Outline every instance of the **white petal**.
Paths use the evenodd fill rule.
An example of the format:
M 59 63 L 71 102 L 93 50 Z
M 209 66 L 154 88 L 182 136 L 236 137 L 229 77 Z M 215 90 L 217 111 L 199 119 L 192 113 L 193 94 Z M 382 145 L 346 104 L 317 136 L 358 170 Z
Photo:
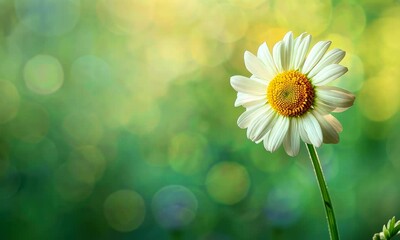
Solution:
M 314 146 L 319 147 L 322 143 L 323 138 L 322 137 L 322 133 L 321 128 L 318 122 L 314 116 L 309 112 L 302 117 L 303 126 L 307 134 L 309 139 Z
M 313 111 L 313 115 L 315 116 L 319 123 L 322 131 L 323 137 L 323 142 L 326 143 L 331 143 L 335 144 L 339 142 L 339 137 L 338 133 L 334 127 L 327 121 L 323 115 L 322 115 L 317 111 Z
M 334 49 L 325 54 L 316 66 L 312 69 L 308 75 L 309 79 L 313 77 L 322 70 L 322 69 L 331 64 L 336 64 L 340 62 L 344 57 L 345 56 L 345 52 L 341 50 L 336 48 L 337 49 Z
M 290 122 L 289 130 L 288 130 L 287 134 L 283 143 L 284 148 L 287 154 L 291 156 L 295 156 L 298 154 L 300 147 L 300 138 L 297 121 L 296 119 L 291 119 Z
M 266 95 L 266 88 L 267 84 L 255 78 L 249 78 L 241 76 L 232 76 L 230 79 L 231 86 L 237 91 L 249 94 L 258 95 Z
M 237 121 L 237 123 L 240 128 L 247 128 L 254 119 L 263 112 L 264 104 L 260 104 L 247 109 L 246 110 L 246 111 L 240 115 Z
M 295 51 L 294 62 L 293 66 L 294 70 L 297 70 L 303 67 L 304 62 L 308 49 L 308 48 L 310 45 L 311 39 L 311 35 L 308 35 L 303 38 L 304 39 L 299 40 L 299 45 L 296 49 L 296 45 L 295 47 Z
M 270 79 L 271 79 L 278 74 L 276 67 L 270 52 L 267 44 L 264 42 L 258 49 L 257 56 L 265 65 L 267 69 L 267 72 L 270 73 Z
M 302 117 L 297 117 L 299 118 L 294 118 L 291 120 L 296 120 L 300 136 L 302 140 L 306 143 L 311 144 L 311 142 L 305 129 L 305 125 L 304 125 Z
M 271 152 L 275 151 L 282 143 L 285 136 L 286 136 L 289 126 L 289 118 L 281 116 L 278 116 L 276 123 L 271 130 L 269 136 L 267 133 L 268 139 L 264 139 L 264 145 L 265 149 Z
M 323 115 L 329 114 L 334 111 L 337 107 L 336 106 L 332 106 L 332 104 L 327 104 L 319 99 L 317 97 L 314 102 L 314 108 L 319 110 Z
M 247 137 L 251 140 L 257 142 L 265 136 L 266 132 L 268 132 L 271 128 L 271 123 L 273 122 L 275 113 L 272 109 L 270 105 L 265 105 L 263 108 L 263 112 L 261 116 L 254 120 L 250 125 L 247 131 Z
M 312 78 L 312 81 L 314 85 L 319 86 L 325 85 L 334 80 L 338 78 L 347 72 L 348 70 L 347 68 L 338 64 L 332 64 L 325 67 Z
M 257 143 L 261 142 L 264 138 L 267 132 L 269 132 L 275 124 L 277 119 L 277 115 L 274 110 L 269 106 L 271 105 L 266 105 L 270 107 L 267 111 L 263 117 L 263 118 L 258 124 L 258 131 L 254 132 L 250 137 L 251 140 L 256 142 Z
M 289 70 L 293 68 L 293 62 L 292 58 L 293 54 L 293 44 L 294 46 L 293 39 L 293 34 L 292 32 L 288 32 L 284 37 L 283 39 L 284 45 L 284 59 L 282 63 L 283 70 L 285 71 Z
M 273 49 L 273 58 L 278 71 L 279 72 L 283 72 L 282 61 L 284 60 L 283 58 L 284 46 L 282 41 L 276 43 Z
M 330 124 L 338 133 L 342 132 L 343 128 L 341 124 L 335 117 L 330 114 L 326 115 L 324 117 Z
M 340 111 L 341 110 L 346 109 L 352 106 L 354 102 L 355 98 L 355 96 L 351 93 L 343 89 L 337 87 L 329 86 L 321 86 L 316 89 L 317 101 L 322 103 L 331 107 L 335 110 L 332 111 L 335 111 L 338 107 Z
M 294 39 L 294 49 L 298 49 L 302 40 L 303 40 L 306 35 L 305 31 L 304 33 L 300 34 L 297 38 Z
M 245 51 L 244 56 L 245 65 L 249 72 L 256 76 L 258 78 L 268 81 L 271 79 L 271 74 L 268 72 L 266 67 L 262 61 L 253 54 L 248 51 Z
M 256 95 L 252 95 L 240 92 L 238 92 L 236 101 L 235 101 L 234 105 L 235 107 L 242 106 L 247 108 L 250 107 L 254 106 L 258 104 L 264 103 L 267 101 L 265 96 Z
M 323 56 L 329 47 L 331 43 L 330 41 L 321 41 L 317 43 L 311 50 L 305 61 L 304 65 L 302 69 L 302 73 L 304 74 L 308 74 L 320 60 Z

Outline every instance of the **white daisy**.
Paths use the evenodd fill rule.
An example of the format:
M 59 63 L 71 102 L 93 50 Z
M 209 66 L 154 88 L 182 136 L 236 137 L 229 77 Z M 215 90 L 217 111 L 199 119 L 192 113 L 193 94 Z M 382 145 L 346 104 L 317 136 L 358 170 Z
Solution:
M 271 152 L 275 151 L 282 143 L 287 154 L 294 156 L 298 154 L 300 146 L 300 140 L 318 147 L 323 143 L 339 143 L 339 132 L 343 131 L 339 121 L 329 113 L 334 112 L 341 112 L 352 106 L 355 99 L 353 94 L 341 88 L 326 85 L 346 73 L 348 69 L 338 64 L 345 57 L 345 52 L 339 49 L 327 51 L 331 43 L 330 41 L 321 41 L 314 45 L 306 57 L 311 40 L 311 35 L 304 33 L 294 39 L 292 32 L 288 32 L 283 39 L 274 46 L 271 54 L 265 42 L 259 48 L 256 56 L 246 50 L 244 57 L 246 67 L 252 75 L 250 78 L 242 76 L 233 76 L 230 80 L 232 87 L 238 92 L 235 107 L 242 105 L 246 110 L 239 118 L 237 122 L 240 128 L 247 128 L 247 137 L 257 143 L 264 142 L 265 149 Z

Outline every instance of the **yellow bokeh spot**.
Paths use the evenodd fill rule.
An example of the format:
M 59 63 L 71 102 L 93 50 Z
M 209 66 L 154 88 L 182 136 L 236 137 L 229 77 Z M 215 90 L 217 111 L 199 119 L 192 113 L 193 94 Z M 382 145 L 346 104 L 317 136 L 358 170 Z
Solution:
M 137 34 L 141 32 L 147 28 L 152 23 L 153 15 L 154 1 L 138 0 L 139 1 L 123 0 L 98 0 L 97 3 L 97 14 L 99 18 L 108 29 L 112 32 L 118 34 Z
M 366 17 L 365 12 L 362 6 L 357 4 L 343 3 L 336 5 L 333 11 L 333 16 L 331 25 L 331 29 L 335 32 L 341 33 L 342 35 L 355 37 L 360 35 L 364 31 L 366 24 Z
M 143 199 L 141 195 L 134 191 L 130 190 L 120 190 L 115 192 L 108 196 L 104 203 L 104 213 L 108 223 L 112 228 L 118 231 L 123 232 L 128 232 L 137 229 L 142 223 L 144 219 L 145 215 L 145 204 Z
M 384 17 L 378 18 L 369 25 L 362 36 L 362 40 L 358 46 L 359 52 L 363 55 L 362 59 L 365 65 L 366 71 L 374 75 L 382 70 L 382 66 L 395 68 L 398 64 L 398 57 L 400 54 L 400 45 L 396 43 L 400 36 L 400 30 L 398 27 L 400 23 L 400 18 L 398 15 L 394 17 L 391 11 Z M 370 47 L 372 46 L 380 46 L 378 47 Z M 396 11 L 400 8 L 395 8 Z
M 323 37 L 319 37 L 318 41 L 319 40 L 328 40 L 332 42 L 330 49 L 336 48 L 338 48 L 343 50 L 347 53 L 345 54 L 354 54 L 354 41 L 347 36 L 346 35 L 336 34 L 329 34 Z M 347 59 L 347 55 L 341 63 L 342 65 Z
M 248 173 L 246 169 L 241 165 L 237 163 L 231 162 L 222 162 L 213 166 L 208 173 L 206 179 L 206 187 L 209 194 L 215 201 L 223 204 L 230 205 L 237 203 L 243 199 L 247 195 L 250 185 L 250 181 Z
M 59 89 L 62 85 L 64 80 L 64 75 L 62 67 L 59 61 L 55 58 L 51 56 L 47 55 L 37 55 L 31 59 L 27 62 L 24 68 L 24 78 L 27 88 L 36 93 L 41 94 L 49 94 L 53 93 Z
M 248 20 L 246 14 L 238 7 L 234 5 L 230 4 L 219 4 L 214 6 L 210 10 L 207 16 L 203 18 L 203 26 L 210 36 L 222 42 L 227 43 L 231 43 L 239 40 L 245 35 L 248 28 Z
M 199 65 L 204 66 L 215 66 L 227 60 L 231 56 L 232 50 L 234 46 L 233 44 L 225 44 L 211 39 L 204 36 L 203 32 L 193 31 L 191 34 L 189 39 L 190 43 L 190 52 L 192 57 Z
M 190 47 L 186 38 L 180 37 L 168 37 L 162 36 L 163 40 L 155 42 L 152 46 L 148 48 L 145 54 L 146 59 L 146 63 L 147 73 L 152 80 L 153 86 L 155 82 L 167 82 L 172 80 L 186 73 L 188 73 L 196 69 L 196 66 L 189 53 L 190 51 Z
M 228 1 L 242 8 L 254 9 L 258 7 L 267 1 L 265 0 L 230 0 Z
M 302 1 L 294 0 L 289 0 L 283 1 L 277 0 L 279 1 L 275 1 L 274 11 L 276 19 L 281 27 L 285 27 L 297 32 L 302 32 L 306 31 L 316 36 L 325 31 L 329 24 L 331 19 L 332 8 L 330 0 L 306 0 Z
M 153 0 L 157 6 L 154 14 L 156 17 L 154 21 L 155 26 L 162 31 L 166 29 L 174 28 L 175 29 L 180 29 L 180 27 L 184 27 L 191 24 L 204 14 L 205 4 L 201 1 L 174 0 L 167 0 L 169 1 L 161 0 Z
M 20 101 L 20 97 L 18 92 L 16 88 L 12 83 L 8 81 L 0 80 L 0 94 L 1 98 L 0 103 L 0 124 L 7 122 L 13 119 L 17 114 L 19 107 Z
M 396 114 L 399 108 L 399 88 L 398 77 L 395 77 L 395 75 L 389 71 L 383 71 L 383 73 L 376 77 L 372 78 L 365 82 L 364 86 L 360 91 L 358 103 L 361 111 L 366 117 L 373 121 L 377 121 L 379 122 L 388 120 Z
M 252 24 L 249 28 L 247 35 L 246 33 L 246 38 L 245 49 L 248 49 L 252 51 L 250 52 L 257 52 L 257 47 L 261 45 L 261 43 L 266 42 L 271 52 L 274 45 L 283 38 L 286 33 L 292 29 L 274 27 L 273 24 L 264 23 L 264 22 L 262 23 L 258 23 Z

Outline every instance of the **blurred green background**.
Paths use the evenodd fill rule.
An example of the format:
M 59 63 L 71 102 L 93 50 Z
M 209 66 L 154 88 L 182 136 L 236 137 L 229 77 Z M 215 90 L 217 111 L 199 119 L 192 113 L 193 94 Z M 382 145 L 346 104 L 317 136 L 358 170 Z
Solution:
M 237 94 L 229 84 L 229 77 L 237 74 L 249 76 L 243 61 L 244 50 L 255 52 L 264 40 L 272 47 L 290 29 L 296 36 L 305 31 L 313 35 L 313 44 L 320 40 L 333 40 L 332 47 L 342 48 L 348 53 L 342 64 L 349 67 L 349 72 L 333 84 L 355 92 L 357 99 L 353 108 L 337 116 L 344 126 L 339 145 L 325 145 L 318 149 L 335 208 L 341 236 L 345 239 L 370 239 L 394 214 L 400 219 L 400 129 L 398 112 L 400 101 L 400 2 L 392 0 L 304 0 L 226 0 L 222 1 L 203 0 L 0 0 L 0 239 L 7 239 L 329 239 L 323 208 L 313 170 L 304 147 L 296 158 L 288 157 L 282 149 L 272 154 L 247 139 L 245 131 L 237 127 L 236 120 L 244 109 L 232 107 Z

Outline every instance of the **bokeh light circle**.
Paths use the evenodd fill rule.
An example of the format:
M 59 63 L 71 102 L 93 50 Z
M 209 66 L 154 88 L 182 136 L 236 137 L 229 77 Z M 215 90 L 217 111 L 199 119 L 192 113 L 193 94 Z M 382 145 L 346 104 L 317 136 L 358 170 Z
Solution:
M 232 55 L 233 44 L 226 44 L 216 41 L 205 36 L 203 32 L 197 31 L 192 31 L 189 41 L 190 41 L 190 51 L 192 59 L 199 65 L 204 66 L 212 66 L 210 67 L 216 66 L 227 60 Z M 218 52 L 218 54 L 214 53 Z
M 37 55 L 29 60 L 26 64 L 24 68 L 24 79 L 27 87 L 32 91 L 39 94 L 50 94 L 55 92 L 62 86 L 64 79 L 64 74 L 63 69 L 59 61 L 55 58 L 51 56 L 47 55 Z
M 196 197 L 190 190 L 183 186 L 179 185 L 169 185 L 159 190 L 153 197 L 152 202 L 152 206 L 153 212 L 158 223 L 165 228 L 170 229 L 175 229 L 180 228 L 186 226 L 192 222 L 196 215 L 198 206 L 198 202 Z
M 23 24 L 25 26 L 34 32 L 41 35 L 48 36 L 58 36 L 66 33 L 72 30 L 77 23 L 80 15 L 80 0 L 58 0 L 56 1 L 52 0 L 15 0 L 15 7 L 17 15 Z
M 391 74 L 386 73 L 379 76 L 372 78 L 365 82 L 365 83 L 359 94 L 359 107 L 364 116 L 365 116 L 371 120 L 379 122 L 388 120 L 396 114 L 399 108 L 399 88 L 398 79 L 391 76 Z
M 348 4 L 350 3 L 343 3 L 343 2 L 337 5 L 336 5 L 333 12 L 334 16 L 330 27 L 333 32 L 340 32 L 342 35 L 354 37 L 360 35 L 364 31 L 366 24 L 366 17 L 365 12 L 362 6 L 354 3 Z
M 147 70 L 148 75 L 156 81 L 158 81 L 157 84 L 164 84 L 180 76 L 190 72 L 194 70 L 196 66 L 193 61 L 189 53 L 190 49 L 189 41 L 185 38 L 181 37 L 163 37 L 163 41 L 157 41 L 152 44 L 153 45 L 146 50 L 146 61 L 145 66 Z M 156 68 L 153 66 L 157 66 Z
M 275 13 L 275 17 L 281 27 L 286 27 L 286 28 L 300 33 L 306 31 L 311 33 L 315 36 L 323 32 L 328 26 L 330 22 L 331 18 L 332 8 L 330 0 L 306 0 L 302 1 L 294 0 L 285 0 L 287 1 L 276 0 L 275 3 L 273 13 Z
M 232 4 L 218 4 L 213 7 L 210 11 L 208 16 L 204 18 L 203 26 L 210 36 L 224 43 L 231 43 L 237 41 L 242 38 L 245 34 L 248 28 L 248 20 L 246 14 L 238 7 Z
M 200 17 L 204 14 L 205 6 L 204 1 L 171 0 L 165 1 L 163 0 L 155 0 L 147 2 L 155 2 L 154 17 L 153 23 L 159 28 L 163 28 L 167 29 L 172 28 L 181 28 L 184 26 L 190 26 Z
M 8 81 L 0 80 L 0 94 L 1 98 L 0 103 L 0 124 L 5 123 L 13 119 L 17 114 L 19 108 L 20 102 L 20 96 L 14 84 Z
M 233 162 L 222 162 L 213 166 L 209 171 L 206 177 L 206 187 L 209 194 L 216 202 L 222 203 L 228 205 L 232 205 L 239 202 L 247 195 L 250 185 L 250 179 L 247 170 L 241 165 L 237 163 Z
M 112 83 L 113 73 L 112 75 L 111 69 L 108 63 L 102 59 L 96 56 L 92 55 L 86 55 L 80 57 L 73 62 L 71 69 L 71 79 L 73 83 L 83 87 L 84 89 L 93 91 L 98 92 L 98 91 L 107 87 Z
M 265 0 L 229 0 L 230 3 L 237 5 L 242 8 L 247 8 L 254 9 L 258 7 L 264 3 L 265 3 Z
M 120 190 L 113 193 L 108 196 L 104 203 L 104 213 L 108 223 L 112 228 L 118 231 L 123 232 L 128 232 L 137 229 L 143 222 L 146 214 L 145 205 L 144 201 L 141 195 L 134 191 L 130 190 Z
M 118 34 L 137 34 L 141 32 L 147 28 L 152 21 L 153 15 L 153 9 L 154 1 L 147 1 L 141 0 L 137 1 L 125 0 L 98 0 L 97 3 L 97 13 L 99 18 L 108 29 L 112 32 Z

